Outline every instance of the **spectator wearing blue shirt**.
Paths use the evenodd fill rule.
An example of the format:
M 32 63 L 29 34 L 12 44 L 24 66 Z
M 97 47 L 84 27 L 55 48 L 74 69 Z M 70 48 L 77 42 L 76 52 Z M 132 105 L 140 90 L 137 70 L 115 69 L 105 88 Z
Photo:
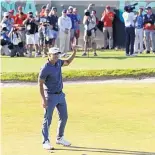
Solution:
M 54 47 L 50 48 L 48 54 L 48 60 L 45 65 L 44 64 L 39 74 L 38 81 L 39 86 L 40 90 L 40 94 L 42 99 L 42 105 L 44 109 L 45 115 L 44 113 L 44 118 L 42 131 L 43 139 L 43 148 L 49 150 L 53 149 L 53 147 L 50 143 L 49 136 L 49 130 L 52 119 L 53 112 L 56 107 L 58 112 L 59 118 L 59 123 L 57 133 L 56 143 L 65 146 L 69 146 L 72 144 L 71 143 L 65 140 L 64 137 L 64 132 L 68 117 L 66 100 L 65 99 L 65 95 L 62 90 L 63 88 L 62 76 L 61 67 L 63 66 L 67 66 L 72 62 L 75 57 L 76 53 L 76 46 L 73 46 L 73 51 L 74 51 L 71 56 L 67 59 L 66 60 L 62 60 L 58 59 L 60 53 L 61 53 L 58 48 Z
M 69 5 L 68 12 L 67 16 L 71 18 L 72 25 L 70 37 L 71 41 L 71 48 L 73 43 L 74 39 L 75 31 L 75 26 L 77 23 L 78 22 L 77 17 L 74 13 L 73 15 L 73 8 L 74 7 L 70 6 Z
M 134 52 L 137 53 L 142 53 L 143 51 L 143 32 L 144 34 L 143 29 L 143 17 L 142 12 L 143 14 L 143 8 L 139 8 L 138 14 L 136 18 L 135 27 L 135 37 Z M 137 48 L 140 47 L 139 49 Z
M 8 45 L 11 41 L 11 40 L 8 36 L 8 32 L 6 24 L 2 23 L 4 24 L 1 24 L 0 38 L 1 46 L 0 52 L 2 56 L 3 55 L 10 56 L 10 51 L 8 47 Z
M 80 27 L 81 21 L 81 17 L 78 13 L 78 12 L 77 8 L 74 8 L 73 10 L 74 16 L 75 14 L 77 18 L 77 22 L 75 22 L 75 35 L 74 33 L 75 39 L 75 44 L 78 45 L 78 40 L 80 36 Z
M 13 18 L 11 18 L 11 14 L 8 12 L 4 12 L 4 15 L 2 16 L 4 16 L 1 22 L 1 24 L 6 24 L 8 31 L 10 32 L 13 26 L 14 22 Z

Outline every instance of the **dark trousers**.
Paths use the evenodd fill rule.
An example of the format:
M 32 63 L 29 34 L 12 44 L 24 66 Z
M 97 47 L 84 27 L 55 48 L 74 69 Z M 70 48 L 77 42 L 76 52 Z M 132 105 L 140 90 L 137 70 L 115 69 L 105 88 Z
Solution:
M 17 45 L 13 45 L 13 49 L 11 49 L 11 53 L 10 56 L 12 57 L 16 56 L 23 57 L 24 56 L 23 52 L 23 48 L 21 48 Z
M 126 41 L 126 54 L 131 55 L 134 53 L 134 49 L 135 35 L 135 28 L 133 27 L 125 27 Z

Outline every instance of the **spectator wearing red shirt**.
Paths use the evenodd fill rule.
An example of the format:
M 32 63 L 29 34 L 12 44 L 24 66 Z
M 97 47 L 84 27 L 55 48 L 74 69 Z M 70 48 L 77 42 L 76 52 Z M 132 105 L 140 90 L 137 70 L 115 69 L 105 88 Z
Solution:
M 40 13 L 40 17 L 44 17 L 45 12 L 46 8 L 45 4 L 44 7 L 43 5 Z
M 27 17 L 27 15 L 22 12 L 22 8 L 20 5 L 18 8 L 18 12 L 20 13 L 16 14 L 15 19 L 15 25 L 16 23 L 18 27 L 22 27 L 23 26 L 23 22 Z
M 106 50 L 107 46 L 108 35 L 109 33 L 109 49 L 112 49 L 113 47 L 113 27 L 114 13 L 110 10 L 110 6 L 106 6 L 106 10 L 103 12 L 102 16 L 101 21 L 103 21 L 104 25 L 103 29 L 103 33 L 104 37 L 103 36 L 104 40 L 104 47 Z
M 18 8 L 18 12 L 20 13 L 16 14 L 15 18 L 15 22 L 14 23 L 17 29 L 18 29 L 22 39 L 22 41 L 25 45 L 26 40 L 25 29 L 25 28 L 23 24 L 23 22 L 27 17 L 27 15 L 22 12 L 22 8 L 20 5 Z

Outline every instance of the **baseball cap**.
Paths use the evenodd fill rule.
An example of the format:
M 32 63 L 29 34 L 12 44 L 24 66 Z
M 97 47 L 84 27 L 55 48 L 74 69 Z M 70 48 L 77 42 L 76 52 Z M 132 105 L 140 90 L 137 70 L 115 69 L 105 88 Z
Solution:
M 90 10 L 86 9 L 85 8 L 84 13 L 89 12 L 89 11 Z
M 14 13 L 14 10 L 10 10 L 9 13 Z
M 146 10 L 148 10 L 153 9 L 151 7 L 147 7 Z
M 57 8 L 56 7 L 52 7 L 52 10 L 57 10 Z
M 8 26 L 4 23 L 2 24 L 1 25 L 2 28 L 4 28 Z
M 73 9 L 73 6 L 69 6 L 68 9 Z
M 110 9 L 110 6 L 108 5 L 105 7 L 108 9 Z
M 5 17 L 10 15 L 9 14 L 8 12 L 4 12 L 3 16 Z
M 58 54 L 56 53 L 60 54 L 62 53 L 58 50 L 60 49 L 56 47 L 53 47 L 49 49 L 49 53 L 47 54 Z
M 21 10 L 22 8 L 22 6 L 20 6 L 19 5 L 18 10 Z
M 64 9 L 63 8 L 62 13 L 67 13 L 67 11 L 68 10 Z
M 34 13 L 30 11 L 29 13 L 28 11 L 28 14 L 32 14 Z
M 44 5 L 40 8 L 42 9 L 46 9 L 46 6 Z

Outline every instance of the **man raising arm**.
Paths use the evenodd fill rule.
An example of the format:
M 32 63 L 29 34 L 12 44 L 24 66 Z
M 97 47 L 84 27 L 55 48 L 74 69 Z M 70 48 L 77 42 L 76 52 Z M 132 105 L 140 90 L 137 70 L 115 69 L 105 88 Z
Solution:
M 49 129 L 52 119 L 53 112 L 55 108 L 57 108 L 59 119 L 57 134 L 56 143 L 65 146 L 69 146 L 72 144 L 71 143 L 65 140 L 64 137 L 64 132 L 68 117 L 67 106 L 66 100 L 65 99 L 65 95 L 62 90 L 63 88 L 62 76 L 61 67 L 64 66 L 68 66 L 73 60 L 75 58 L 77 46 L 73 46 L 74 53 L 67 59 L 65 60 L 60 60 L 58 56 L 60 55 L 59 49 L 54 47 L 49 49 L 48 58 L 47 62 L 45 64 L 42 68 L 40 72 L 38 81 L 39 85 L 40 94 L 42 99 L 42 105 L 45 110 L 44 117 L 42 132 L 43 138 L 43 148 L 49 150 L 53 149 L 53 147 L 50 143 L 49 136 Z

